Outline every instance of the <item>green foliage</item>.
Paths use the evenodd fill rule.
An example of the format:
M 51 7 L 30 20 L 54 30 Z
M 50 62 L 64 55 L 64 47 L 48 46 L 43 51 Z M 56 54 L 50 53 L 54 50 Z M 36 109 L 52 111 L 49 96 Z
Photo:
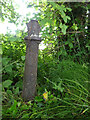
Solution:
M 4 35 L 0 35 L 2 46 L 2 51 L 0 51 L 0 54 L 2 54 L 2 63 L 3 67 L 2 70 L 2 74 L 3 102 L 2 100 L 3 106 L 3 119 L 7 118 L 10 119 L 51 119 L 68 119 L 66 118 L 73 119 L 84 119 L 84 118 L 88 119 L 89 115 L 90 104 L 89 99 L 89 88 L 88 86 L 89 82 L 88 78 L 90 77 L 88 69 L 88 57 L 86 58 L 84 57 L 88 56 L 89 43 L 88 40 L 88 30 L 85 30 L 85 26 L 81 24 L 83 21 L 87 25 L 84 18 L 81 20 L 84 13 L 82 12 L 83 10 L 86 14 L 86 9 L 83 3 L 78 3 L 80 5 L 69 3 L 64 3 L 64 4 L 57 2 L 58 3 L 50 2 L 49 3 L 45 2 L 43 4 L 41 2 L 38 7 L 40 8 L 40 12 L 35 15 L 35 17 L 39 22 L 42 27 L 41 36 L 44 42 L 47 46 L 43 51 L 39 50 L 38 65 L 38 69 L 37 92 L 37 96 L 35 96 L 34 100 L 26 102 L 23 101 L 22 96 L 23 77 L 25 60 L 25 55 L 26 47 L 25 43 L 23 39 L 26 34 L 18 31 L 16 36 L 9 34 Z M 83 30 L 85 34 L 84 36 L 80 33 L 76 34 L 77 30 Z M 68 34 L 67 32 L 73 31 L 75 33 Z M 47 100 L 45 99 L 44 94 L 49 94 L 46 96 Z M 10 5 L 5 4 L 10 7 L 11 3 L 10 1 Z M 77 9 L 82 11 L 78 12 Z M 84 6 L 80 7 L 81 4 Z M 6 11 L 7 7 L 4 10 Z
M 15 118 L 20 119 L 24 118 L 31 119 L 37 119 L 35 118 L 42 119 L 47 119 L 54 118 L 52 119 L 67 118 L 71 118 L 69 119 L 75 118 L 79 118 L 88 117 L 89 112 L 89 108 L 88 103 L 89 105 L 88 96 L 89 93 L 88 88 L 88 76 L 89 78 L 88 71 L 88 67 L 86 64 L 80 65 L 79 63 L 75 63 L 71 60 L 66 60 L 60 61 L 53 57 L 53 54 L 49 53 L 48 54 L 48 55 L 45 53 L 47 49 L 42 51 L 43 52 L 39 51 L 38 68 L 38 80 L 37 91 L 37 95 L 33 101 L 25 102 L 23 101 L 21 96 L 23 72 L 25 59 L 25 45 L 23 41 L 19 42 L 12 40 L 13 41 L 9 40 L 10 36 L 6 36 L 3 40 L 2 44 L 3 52 L 3 61 L 2 59 L 3 65 L 3 70 L 2 74 L 3 78 L 3 119 L 8 117 L 9 118 Z M 44 100 L 43 95 L 47 90 L 48 92 L 48 100 L 46 101 Z M 6 67 L 10 67 L 11 64 L 12 66 L 12 71 L 11 69 L 7 70 Z M 16 71 L 15 73 L 13 72 Z
M 16 23 L 17 19 L 20 17 L 19 12 L 18 14 L 15 10 L 15 6 L 13 4 L 14 1 L 12 0 L 3 0 L 1 1 L 0 2 L 0 19 L 2 22 L 6 19 L 8 19 L 10 23 Z
M 43 56 L 43 52 L 39 52 L 38 71 L 38 80 L 37 91 L 37 95 L 33 101 L 25 102 L 22 100 L 21 96 L 22 84 L 21 86 L 22 80 L 21 81 L 22 77 L 20 79 L 20 75 L 16 74 L 18 80 L 16 83 L 14 78 L 12 75 L 11 79 L 4 80 L 6 75 L 4 76 L 3 77 L 3 103 L 3 118 L 15 118 L 20 119 L 24 118 L 31 119 L 37 119 L 35 118 L 42 119 L 47 119 L 54 118 L 52 119 L 67 118 L 71 118 L 69 119 L 76 118 L 76 119 L 79 118 L 87 117 L 89 113 L 89 105 L 88 107 L 89 101 L 87 100 L 88 98 L 88 92 L 89 94 L 88 87 L 88 67 L 84 64 L 85 65 L 81 65 L 70 60 L 57 61 L 57 60 L 52 58 L 52 56 L 48 56 L 44 54 L 44 58 Z M 48 92 L 48 99 L 46 102 L 43 97 L 43 93 L 45 92 L 45 88 Z M 20 65 L 23 61 L 21 60 L 25 60 L 23 56 L 23 52 L 21 53 Z M 11 64 L 14 65 L 15 70 L 17 67 L 18 73 L 20 68 L 16 66 L 19 64 Z M 3 68 L 3 72 L 8 74 L 8 79 L 10 73 L 4 69 Z M 13 59 L 8 59 L 6 63 L 3 65 L 6 65 Z M 12 52 L 19 47 L 14 47 L 14 50 L 10 51 L 10 52 L 14 53 Z M 3 43 L 3 47 L 5 48 L 6 47 L 4 44 L 6 44 L 7 43 Z M 4 50 L 3 54 L 4 56 L 6 52 Z M 17 56 L 17 59 L 13 58 L 16 60 L 19 58 Z M 19 74 L 23 74 L 21 72 L 21 70 Z M 12 46 L 8 46 L 10 48 Z M 22 66 L 21 66 L 19 67 L 24 67 Z
M 12 81 L 11 80 L 7 80 L 3 82 L 3 86 L 4 88 L 8 88 L 12 83 Z
M 60 24 L 60 28 L 61 28 L 64 35 L 66 34 L 66 31 L 67 27 L 64 23 L 63 26 L 61 22 Z
M 39 12 L 35 15 L 34 19 L 37 19 L 39 22 L 41 26 L 41 36 L 43 41 L 45 45 L 49 46 L 48 48 L 47 46 L 47 51 L 53 51 L 54 49 L 54 56 L 58 58 L 60 60 L 69 58 L 71 57 L 76 63 L 76 61 L 81 63 L 90 61 L 89 60 L 89 56 L 88 58 L 89 52 L 89 39 L 88 35 L 89 31 L 88 32 L 89 28 L 88 24 L 89 22 L 87 15 L 86 17 L 87 11 L 89 8 L 88 3 L 74 3 L 76 4 L 69 3 L 51 2 L 45 2 L 47 3 L 40 2 L 38 6 L 39 8 Z M 86 26 L 88 26 L 88 29 L 85 29 Z M 37 4 L 36 7 L 37 9 Z M 82 12 L 77 12 L 80 11 Z
M 67 7 L 66 6 L 61 4 L 60 6 L 59 4 L 54 2 L 49 2 L 51 3 L 47 2 L 49 3 L 44 4 L 46 3 L 40 3 L 41 4 L 37 7 L 41 7 L 40 11 L 39 13 L 35 15 L 35 18 L 40 21 L 40 25 L 42 26 L 42 33 L 45 33 L 41 35 L 43 36 L 41 37 L 45 37 L 44 38 L 46 37 L 42 35 L 46 34 L 47 35 L 46 38 L 50 38 L 54 37 L 52 33 L 54 29 L 59 30 L 59 28 L 61 28 L 62 33 L 65 34 L 66 34 L 67 25 L 65 25 L 70 19 L 71 18 L 67 15 L 66 14 L 67 11 L 71 11 L 71 9 Z M 63 21 L 65 24 L 61 25 Z M 57 23 L 58 21 L 59 19 L 59 24 Z M 43 28 L 45 29 L 43 32 Z M 61 19 L 58 18 L 61 17 Z M 41 5 L 43 4 L 43 6 Z M 62 18 L 63 20 L 62 22 Z M 48 34 L 47 32 L 48 30 Z M 60 24 L 60 27 L 59 26 Z
M 23 40 L 19 37 L 13 37 L 10 35 L 5 35 L 7 36 L 2 36 L 2 44 L 3 56 L 2 60 L 3 68 L 3 75 L 5 75 L 5 78 L 4 76 L 3 81 L 7 79 L 7 80 L 10 79 L 8 80 L 13 80 L 14 82 L 13 84 L 17 82 L 17 80 L 18 82 L 17 77 L 20 77 L 21 80 L 23 76 L 24 66 L 24 64 L 23 64 L 25 60 L 25 47 L 26 49 L 24 41 L 25 40 L 21 41 Z

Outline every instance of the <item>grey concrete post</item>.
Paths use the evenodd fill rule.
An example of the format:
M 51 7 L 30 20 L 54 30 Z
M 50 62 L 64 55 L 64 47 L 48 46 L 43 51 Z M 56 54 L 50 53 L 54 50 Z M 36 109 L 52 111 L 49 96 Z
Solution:
M 41 43 L 41 38 L 39 37 L 40 27 L 38 23 L 39 22 L 35 20 L 31 20 L 27 25 L 28 29 L 28 36 L 25 37 L 26 45 L 26 52 L 25 65 L 24 78 L 23 83 L 23 87 L 22 96 L 25 101 L 28 101 L 33 99 L 35 95 L 36 91 L 37 75 L 37 69 L 38 53 L 38 48 L 40 41 Z

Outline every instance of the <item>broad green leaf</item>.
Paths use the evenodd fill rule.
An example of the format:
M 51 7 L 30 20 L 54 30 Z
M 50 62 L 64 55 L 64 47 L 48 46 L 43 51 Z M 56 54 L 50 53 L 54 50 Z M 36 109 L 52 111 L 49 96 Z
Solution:
M 22 102 L 18 102 L 17 104 L 19 108 L 21 104 L 21 103 Z
M 62 28 L 62 23 L 60 23 L 60 28 Z
M 12 71 L 12 65 L 8 65 L 10 66 L 5 67 L 5 69 L 7 73 L 11 73 Z
M 8 109 L 9 113 L 12 112 L 14 112 L 11 114 L 15 114 L 17 112 L 17 108 L 16 107 L 18 102 L 15 100 L 14 101 L 14 102 L 12 106 Z M 16 112 L 15 113 L 15 111 L 16 111 Z
M 71 8 L 67 8 L 67 10 L 72 11 L 72 9 Z
M 11 90 L 7 90 L 7 94 L 12 95 L 12 91 Z
M 25 56 L 21 56 L 21 58 L 24 62 L 25 59 Z
M 66 41 L 65 44 L 66 45 L 70 42 Z
M 12 83 L 12 81 L 11 80 L 7 80 L 2 83 L 4 88 L 8 88 Z
M 39 102 L 42 101 L 43 101 L 43 100 L 42 96 L 36 96 L 35 99 L 35 101 Z
M 67 53 L 66 51 L 65 51 L 63 51 L 63 55 L 65 55 L 66 57 Z
M 18 94 L 19 92 L 19 87 L 17 87 L 14 91 L 15 94 Z
M 22 89 L 23 83 L 22 81 L 18 81 L 15 85 L 15 87 L 20 87 L 18 88 Z
M 65 23 L 67 23 L 67 16 L 64 16 L 62 17 Z
M 6 66 L 9 62 L 11 59 L 12 58 L 4 57 L 3 56 L 2 61 L 3 66 Z
M 73 48 L 73 44 L 71 43 L 69 43 L 69 47 L 72 48 Z
M 66 15 L 67 19 L 71 20 L 71 19 L 68 15 L 67 17 Z
M 69 27 L 64 24 L 60 23 L 60 27 L 62 31 L 62 32 L 65 36 L 66 33 L 66 29 Z

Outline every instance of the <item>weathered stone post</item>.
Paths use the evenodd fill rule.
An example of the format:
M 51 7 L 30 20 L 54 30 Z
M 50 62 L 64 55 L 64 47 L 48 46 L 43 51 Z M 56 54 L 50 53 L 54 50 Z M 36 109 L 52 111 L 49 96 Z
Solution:
M 28 36 L 27 36 L 24 38 L 26 42 L 26 52 L 25 65 L 24 78 L 23 83 L 23 87 L 22 96 L 25 101 L 28 101 L 33 99 L 35 95 L 36 91 L 37 75 L 37 69 L 38 53 L 38 48 L 40 41 L 41 43 L 41 38 L 39 36 L 40 28 L 39 24 L 37 20 L 32 20 L 27 24 L 28 32 Z

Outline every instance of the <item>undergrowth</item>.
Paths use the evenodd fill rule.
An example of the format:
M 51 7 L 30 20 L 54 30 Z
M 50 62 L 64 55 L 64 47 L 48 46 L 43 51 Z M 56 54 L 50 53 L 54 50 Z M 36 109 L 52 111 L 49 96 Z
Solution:
M 83 119 L 89 119 L 89 108 L 90 110 L 89 101 L 89 80 L 88 65 L 84 63 L 83 64 L 79 64 L 67 59 L 65 60 L 59 61 L 51 56 L 43 56 L 43 52 L 39 52 L 38 65 L 38 69 L 37 90 L 37 95 L 36 95 L 34 100 L 26 102 L 23 101 L 22 96 L 22 89 L 23 77 L 25 58 L 25 46 L 24 42 L 20 43 L 16 42 L 11 42 L 8 40 L 3 43 L 3 57 L 2 61 L 3 65 L 2 73 L 3 83 L 2 81 L 3 89 L 3 102 L 2 100 L 3 108 L 3 112 L 2 110 L 3 115 L 3 119 L 13 119 L 11 118 L 20 119 L 49 119 L 61 119 L 59 118 L 65 119 L 69 118 L 70 119 L 78 119 L 76 118 Z M 20 44 L 21 46 L 23 49 L 20 48 Z
M 89 114 L 89 103 L 88 99 L 89 97 L 88 82 L 88 77 L 89 77 L 88 73 L 87 69 L 88 70 L 87 66 L 83 65 L 80 65 L 69 60 L 64 60 L 58 64 L 53 65 L 55 66 L 50 66 L 48 73 L 47 75 L 42 77 L 44 78 L 40 80 L 39 75 L 38 76 L 39 81 L 37 87 L 37 95 L 33 101 L 25 102 L 22 100 L 21 93 L 22 88 L 19 88 L 20 82 L 19 80 L 12 88 L 11 85 L 13 82 L 7 81 L 8 82 L 9 82 L 7 86 L 5 83 L 4 81 L 3 83 L 3 118 L 16 118 L 20 119 L 24 118 L 33 119 L 31 118 L 37 119 L 35 118 L 43 119 L 47 119 L 54 118 L 52 119 L 68 118 L 72 119 L 73 118 L 87 118 Z M 46 98 L 44 98 L 43 93 L 46 93 Z M 46 72 L 43 68 L 44 72 L 43 70 L 44 74 Z

